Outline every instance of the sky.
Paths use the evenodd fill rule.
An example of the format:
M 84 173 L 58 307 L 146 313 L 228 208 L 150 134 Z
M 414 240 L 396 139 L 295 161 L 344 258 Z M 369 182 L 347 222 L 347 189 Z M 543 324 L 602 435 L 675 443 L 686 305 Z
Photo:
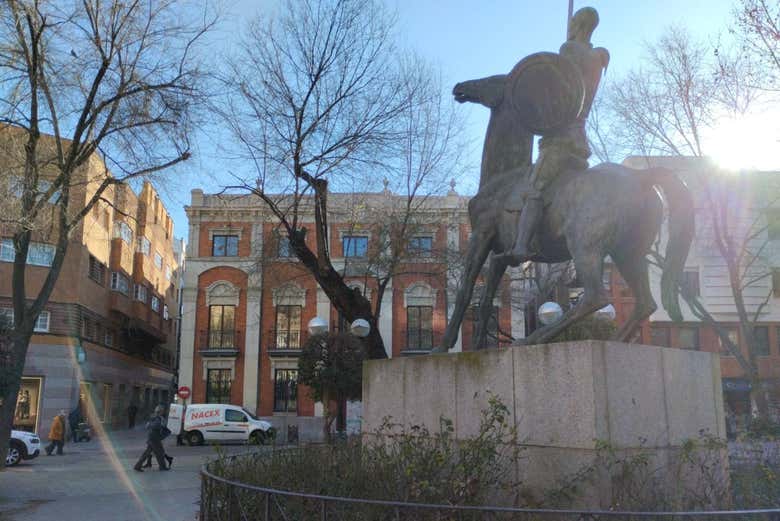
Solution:
M 568 0 L 483 0 L 479 2 L 460 0 L 386 0 L 389 7 L 397 12 L 399 37 L 402 44 L 441 68 L 447 90 L 457 82 L 507 72 L 523 57 L 538 51 L 556 51 L 564 40 Z M 600 16 L 600 24 L 592 38 L 593 44 L 609 49 L 611 59 L 607 76 L 622 74 L 638 62 L 646 42 L 654 42 L 670 24 L 684 26 L 696 37 L 714 40 L 720 34 L 726 37 L 735 0 L 592 0 L 588 2 L 574 0 L 574 10 L 586 6 L 596 7 Z M 190 202 L 190 190 L 200 188 L 207 192 L 218 192 L 220 185 L 229 182 L 223 168 L 224 162 L 205 144 L 195 151 L 193 159 L 175 173 L 174 180 L 160 191 L 174 220 L 176 236 L 186 236 L 187 222 L 183 206 Z M 213 36 L 215 48 L 229 49 L 244 22 L 260 13 L 275 9 L 276 0 L 234 0 L 219 31 Z M 473 174 L 457 181 L 456 189 L 461 193 L 473 193 L 478 177 L 481 148 L 488 117 L 487 109 L 473 104 L 463 104 L 458 107 L 468 115 L 466 129 L 475 143 L 468 162 L 474 163 Z

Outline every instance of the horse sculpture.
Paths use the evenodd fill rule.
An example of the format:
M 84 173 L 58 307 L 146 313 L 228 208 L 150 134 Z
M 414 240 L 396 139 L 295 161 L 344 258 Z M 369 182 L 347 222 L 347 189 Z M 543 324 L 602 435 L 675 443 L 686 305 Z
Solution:
M 652 314 L 657 308 L 650 290 L 647 255 L 661 228 L 663 220 L 663 204 L 657 188 L 663 192 L 669 211 L 669 231 L 661 279 L 662 304 L 673 320 L 681 320 L 678 286 L 694 234 L 693 201 L 687 187 L 672 171 L 660 168 L 639 170 L 612 163 L 604 163 L 582 171 L 563 172 L 544 192 L 544 216 L 537 237 L 540 254 L 524 260 L 552 263 L 572 260 L 584 290 L 581 299 L 555 323 L 541 327 L 519 342 L 527 344 L 548 342 L 568 326 L 611 302 L 602 282 L 604 258 L 609 255 L 636 298 L 634 310 L 628 321 L 615 333 L 615 340 L 628 341 L 640 322 Z M 468 207 L 472 230 L 454 310 L 438 352 L 448 351 L 455 344 L 465 312 L 471 301 L 474 285 L 490 252 L 494 253 L 491 259 L 479 308 L 478 326 L 473 339 L 473 347 L 478 350 L 484 345 L 492 300 L 502 277 L 510 263 L 504 253 L 511 249 L 516 237 L 516 219 L 511 213 L 520 210 L 530 166 L 533 136 L 516 122 L 508 103 L 504 100 L 506 76 L 499 75 L 460 83 L 452 90 L 456 101 L 479 103 L 489 108 L 491 112 L 483 153 L 479 193 L 471 200 Z

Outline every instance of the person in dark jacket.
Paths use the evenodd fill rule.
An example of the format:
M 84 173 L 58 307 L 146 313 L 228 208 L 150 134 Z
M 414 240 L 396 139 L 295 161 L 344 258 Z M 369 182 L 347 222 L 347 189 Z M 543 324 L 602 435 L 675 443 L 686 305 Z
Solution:
M 80 400 L 75 409 L 72 410 L 69 415 L 68 418 L 69 427 L 72 440 L 75 443 L 79 441 L 78 436 L 78 430 L 79 424 L 82 420 L 81 413 L 81 403 Z
M 163 409 L 159 404 L 154 410 L 153 415 L 147 423 L 147 445 L 145 450 L 135 465 L 133 469 L 139 472 L 143 472 L 142 465 L 153 453 L 158 463 L 159 470 L 164 471 L 170 470 L 170 464 L 173 458 L 169 458 L 166 465 L 166 455 L 162 444 L 164 424 L 162 415 Z

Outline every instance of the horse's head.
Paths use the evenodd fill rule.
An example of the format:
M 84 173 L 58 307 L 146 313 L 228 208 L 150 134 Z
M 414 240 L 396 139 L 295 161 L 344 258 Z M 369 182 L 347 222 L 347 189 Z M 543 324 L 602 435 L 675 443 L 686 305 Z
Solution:
M 506 81 L 506 75 L 497 75 L 479 79 L 466 81 L 456 84 L 453 90 L 453 96 L 457 102 L 462 103 L 467 102 L 478 103 L 492 109 L 498 107 L 503 100 Z

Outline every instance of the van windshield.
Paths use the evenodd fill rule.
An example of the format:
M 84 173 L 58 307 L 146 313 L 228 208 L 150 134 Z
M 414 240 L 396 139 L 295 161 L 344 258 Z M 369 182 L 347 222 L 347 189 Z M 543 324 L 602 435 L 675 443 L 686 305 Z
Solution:
M 244 412 L 251 418 L 255 420 L 258 420 L 258 418 L 253 414 L 244 408 L 242 408 L 243 412 Z

